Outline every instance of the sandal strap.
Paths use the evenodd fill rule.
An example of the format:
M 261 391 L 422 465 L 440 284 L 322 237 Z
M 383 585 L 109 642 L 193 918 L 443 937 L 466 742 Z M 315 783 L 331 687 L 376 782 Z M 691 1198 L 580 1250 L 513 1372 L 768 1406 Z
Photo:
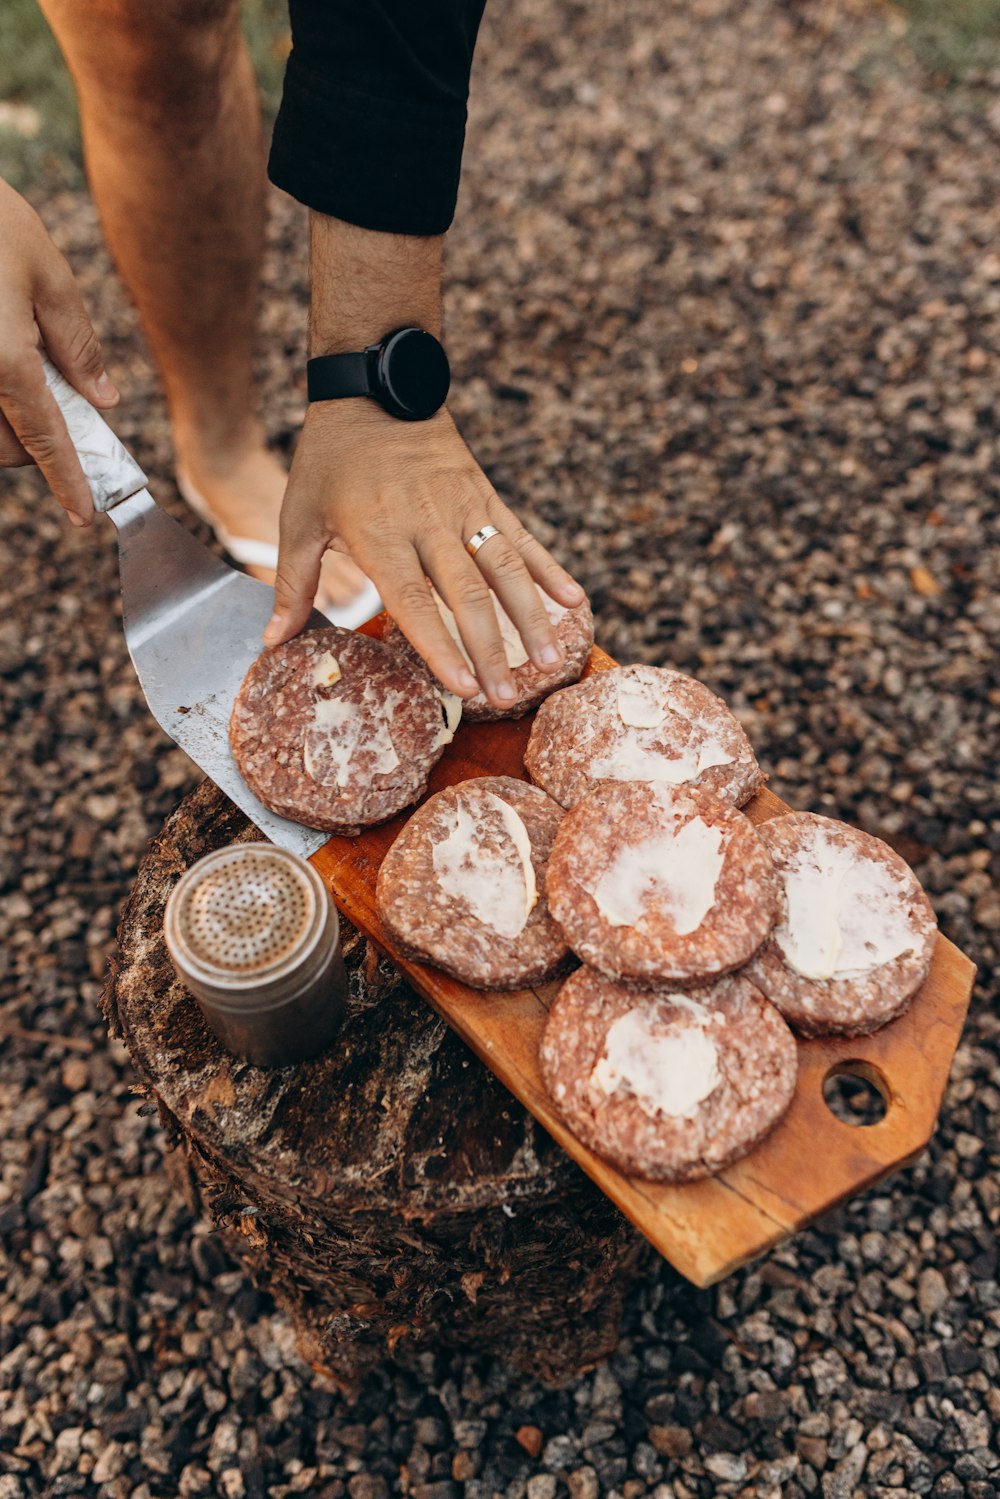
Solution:
M 193 511 L 212 528 L 217 539 L 234 561 L 244 566 L 255 566 L 276 571 L 278 559 L 278 549 L 274 544 L 255 539 L 232 535 L 216 520 L 206 499 L 179 469 L 175 471 L 175 479 L 181 496 Z M 347 629 L 356 628 L 379 613 L 384 605 L 374 584 L 368 579 L 366 585 L 358 595 L 343 605 L 333 604 L 318 606 L 320 611 L 333 623 Z

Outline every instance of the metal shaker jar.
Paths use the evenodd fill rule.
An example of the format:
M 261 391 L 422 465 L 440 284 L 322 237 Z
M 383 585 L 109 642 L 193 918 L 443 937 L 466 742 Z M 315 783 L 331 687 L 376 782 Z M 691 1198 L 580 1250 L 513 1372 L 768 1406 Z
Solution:
M 226 1048 L 256 1065 L 281 1066 L 313 1057 L 331 1042 L 346 1012 L 347 980 L 340 948 L 338 913 L 318 872 L 296 854 L 272 844 L 242 844 L 209 853 L 185 872 L 168 899 L 164 923 L 166 945 L 179 978 L 195 997 L 206 1021 Z

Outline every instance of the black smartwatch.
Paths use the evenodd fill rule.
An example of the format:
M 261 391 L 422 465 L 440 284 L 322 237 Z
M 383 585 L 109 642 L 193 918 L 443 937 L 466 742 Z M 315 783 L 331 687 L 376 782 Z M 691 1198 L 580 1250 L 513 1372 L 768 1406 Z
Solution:
M 309 402 L 365 396 L 375 400 L 391 415 L 406 420 L 423 420 L 429 418 L 444 404 L 450 386 L 450 366 L 443 347 L 433 335 L 417 327 L 404 327 L 387 334 L 380 342 L 357 353 L 333 354 L 310 359 L 307 364 L 307 389 Z

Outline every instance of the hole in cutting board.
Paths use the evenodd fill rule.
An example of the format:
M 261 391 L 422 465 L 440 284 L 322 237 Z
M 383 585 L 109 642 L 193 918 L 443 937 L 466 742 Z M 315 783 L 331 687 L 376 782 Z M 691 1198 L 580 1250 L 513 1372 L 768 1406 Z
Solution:
M 891 1091 L 884 1075 L 871 1063 L 859 1059 L 840 1062 L 831 1067 L 823 1081 L 824 1101 L 832 1114 L 842 1122 L 855 1127 L 870 1127 L 885 1119 L 891 1099 Z

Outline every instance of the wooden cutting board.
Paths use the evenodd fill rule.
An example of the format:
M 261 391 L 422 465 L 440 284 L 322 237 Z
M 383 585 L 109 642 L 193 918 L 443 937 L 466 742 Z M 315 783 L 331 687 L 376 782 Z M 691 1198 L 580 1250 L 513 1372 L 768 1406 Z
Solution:
M 375 888 L 380 862 L 406 821 L 406 813 L 353 839 L 333 837 L 312 858 L 345 916 L 387 953 L 413 985 L 671 1264 L 694 1284 L 705 1288 L 764 1252 L 841 1201 L 860 1192 L 920 1154 L 932 1134 L 971 995 L 975 966 L 953 944 L 939 935 L 931 972 L 907 1014 L 870 1038 L 799 1041 L 799 1079 L 791 1108 L 781 1123 L 751 1154 L 715 1178 L 680 1186 L 665 1186 L 625 1177 L 583 1146 L 555 1113 L 543 1085 L 537 1058 L 547 1012 L 559 987 L 557 982 L 517 991 L 485 994 L 472 990 L 433 967 L 398 954 L 381 927 L 375 907 Z M 462 726 L 431 776 L 429 793 L 470 777 L 498 774 L 525 778 L 522 761 L 533 718 Z M 824 1098 L 824 1082 L 840 1072 L 863 1077 L 876 1086 L 888 1105 L 883 1120 L 870 1126 L 849 1125 L 833 1115 Z M 790 809 L 764 789 L 744 809 L 756 824 Z M 587 671 L 607 669 L 616 663 L 596 648 Z M 381 635 L 384 616 L 365 627 L 368 634 Z

